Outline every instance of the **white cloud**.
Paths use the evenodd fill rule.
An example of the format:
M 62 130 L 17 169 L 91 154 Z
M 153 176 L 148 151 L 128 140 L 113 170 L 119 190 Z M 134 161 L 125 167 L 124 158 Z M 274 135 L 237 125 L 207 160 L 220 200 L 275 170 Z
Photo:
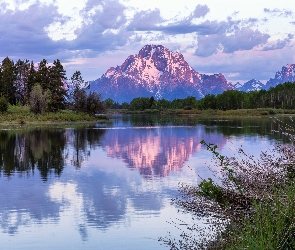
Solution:
M 176 49 L 186 54 L 198 72 L 204 70 L 213 62 L 212 67 L 218 72 L 233 72 L 230 68 L 237 68 L 233 61 L 226 61 L 214 62 L 214 58 L 226 58 L 233 57 L 237 61 L 244 52 L 248 55 L 259 56 L 258 62 L 264 51 L 270 61 L 277 60 L 278 68 L 282 67 L 281 63 L 286 61 L 276 54 L 292 49 L 294 37 L 288 35 L 294 33 L 294 24 L 295 2 L 287 0 L 275 1 L 263 1 L 225 0 L 217 4 L 215 0 L 199 0 L 165 1 L 151 0 L 147 1 L 129 0 L 74 0 L 70 1 L 66 0 L 2 0 L 0 4 L 0 31 L 3 38 L 0 42 L 1 49 L 0 57 L 26 58 L 35 60 L 59 58 L 66 62 L 75 61 L 75 58 L 84 58 L 87 74 L 85 78 L 91 77 L 97 73 L 97 78 L 101 76 L 105 68 L 122 64 L 115 58 L 126 58 L 131 54 L 136 54 L 143 45 L 154 43 L 164 45 L 171 49 Z M 93 59 L 97 62 L 105 61 L 105 63 L 97 63 L 99 69 L 88 69 Z M 248 77 L 248 69 L 239 66 L 241 73 L 239 77 Z M 108 53 L 112 53 L 114 62 L 107 57 Z M 205 66 L 194 62 L 206 61 Z M 273 70 L 267 64 L 265 71 Z M 294 63 L 288 55 L 288 63 Z M 244 61 L 241 65 L 247 66 Z M 262 52 L 257 54 L 257 50 Z

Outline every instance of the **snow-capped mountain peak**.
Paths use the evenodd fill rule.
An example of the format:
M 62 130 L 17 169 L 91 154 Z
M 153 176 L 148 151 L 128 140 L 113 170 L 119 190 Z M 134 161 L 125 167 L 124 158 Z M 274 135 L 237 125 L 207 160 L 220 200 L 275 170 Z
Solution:
M 130 55 L 121 66 L 111 67 L 101 78 L 91 82 L 91 89 L 99 92 L 103 94 L 104 98 L 111 98 L 119 102 L 125 101 L 129 102 L 136 97 L 149 97 L 153 96 L 157 99 L 164 98 L 170 100 L 177 98 L 185 98 L 188 96 L 193 96 L 200 98 L 207 94 L 217 94 L 229 89 L 233 89 L 233 87 L 225 78 L 222 74 L 204 75 L 197 72 L 186 62 L 182 54 L 178 52 L 173 52 L 161 45 L 146 45 L 135 55 Z

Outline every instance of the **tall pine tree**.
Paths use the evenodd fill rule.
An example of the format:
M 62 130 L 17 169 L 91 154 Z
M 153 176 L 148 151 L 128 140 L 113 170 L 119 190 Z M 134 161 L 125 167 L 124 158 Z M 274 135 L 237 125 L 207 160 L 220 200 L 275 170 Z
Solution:
M 0 90 L 0 94 L 2 94 L 10 104 L 15 104 L 15 91 L 14 82 L 16 77 L 15 73 L 15 69 L 14 62 L 7 57 L 2 61 L 1 70 Z

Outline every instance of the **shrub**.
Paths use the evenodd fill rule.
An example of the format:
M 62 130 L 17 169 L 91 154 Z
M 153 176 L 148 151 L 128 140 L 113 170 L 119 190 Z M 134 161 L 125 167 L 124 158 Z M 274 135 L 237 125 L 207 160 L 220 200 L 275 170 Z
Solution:
M 180 196 L 174 200 L 176 204 L 187 212 L 192 212 L 194 216 L 206 218 L 207 226 L 201 227 L 192 221 L 192 225 L 181 223 L 187 226 L 188 233 L 181 233 L 182 240 L 177 242 L 170 238 L 159 238 L 173 249 L 295 249 L 295 213 L 294 209 L 295 203 L 294 197 L 295 189 L 295 155 L 294 136 L 288 133 L 291 129 L 286 125 L 282 124 L 279 131 L 290 138 L 292 144 L 286 145 L 279 144 L 271 151 L 261 153 L 260 158 L 255 159 L 240 148 L 236 157 L 226 157 L 217 152 L 217 146 L 203 141 L 200 142 L 212 153 L 220 172 L 219 183 L 215 183 L 212 179 L 204 180 L 197 186 L 182 185 L 180 189 Z
M 192 107 L 190 106 L 186 106 L 185 105 L 184 110 L 192 110 Z
M 277 114 L 276 110 L 272 109 L 270 109 L 269 112 L 270 115 L 274 115 Z

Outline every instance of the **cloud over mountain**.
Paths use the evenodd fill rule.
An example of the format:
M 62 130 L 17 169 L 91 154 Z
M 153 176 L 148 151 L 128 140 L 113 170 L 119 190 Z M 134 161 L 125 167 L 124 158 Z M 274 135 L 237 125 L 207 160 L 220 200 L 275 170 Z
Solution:
M 248 80 L 249 68 L 246 67 L 253 64 L 257 70 L 252 72 L 252 78 L 261 79 L 267 79 L 266 74 L 283 65 L 293 62 L 294 47 L 294 21 L 295 5 L 287 0 L 264 2 L 257 1 L 250 5 L 241 0 L 233 1 L 225 0 L 221 5 L 211 1 L 202 0 L 197 3 L 190 0 L 185 0 L 172 4 L 168 1 L 108 0 L 84 0 L 78 1 L 56 0 L 2 0 L 0 4 L 0 30 L 1 36 L 0 43 L 1 49 L 0 56 L 2 60 L 7 56 L 17 59 L 41 60 L 46 57 L 49 61 L 58 58 L 67 63 L 66 68 L 74 71 L 74 67 L 86 74 L 85 78 L 89 81 L 98 69 L 100 75 L 110 66 L 118 63 L 126 57 L 146 44 L 153 43 L 162 44 L 170 48 L 178 48 L 181 53 L 185 55 L 190 64 L 196 68 L 206 69 L 205 73 L 217 72 L 226 72 L 231 75 L 239 73 L 242 81 Z M 111 57 L 114 63 L 107 64 L 102 62 L 108 62 Z M 261 63 L 266 66 L 261 72 Z

